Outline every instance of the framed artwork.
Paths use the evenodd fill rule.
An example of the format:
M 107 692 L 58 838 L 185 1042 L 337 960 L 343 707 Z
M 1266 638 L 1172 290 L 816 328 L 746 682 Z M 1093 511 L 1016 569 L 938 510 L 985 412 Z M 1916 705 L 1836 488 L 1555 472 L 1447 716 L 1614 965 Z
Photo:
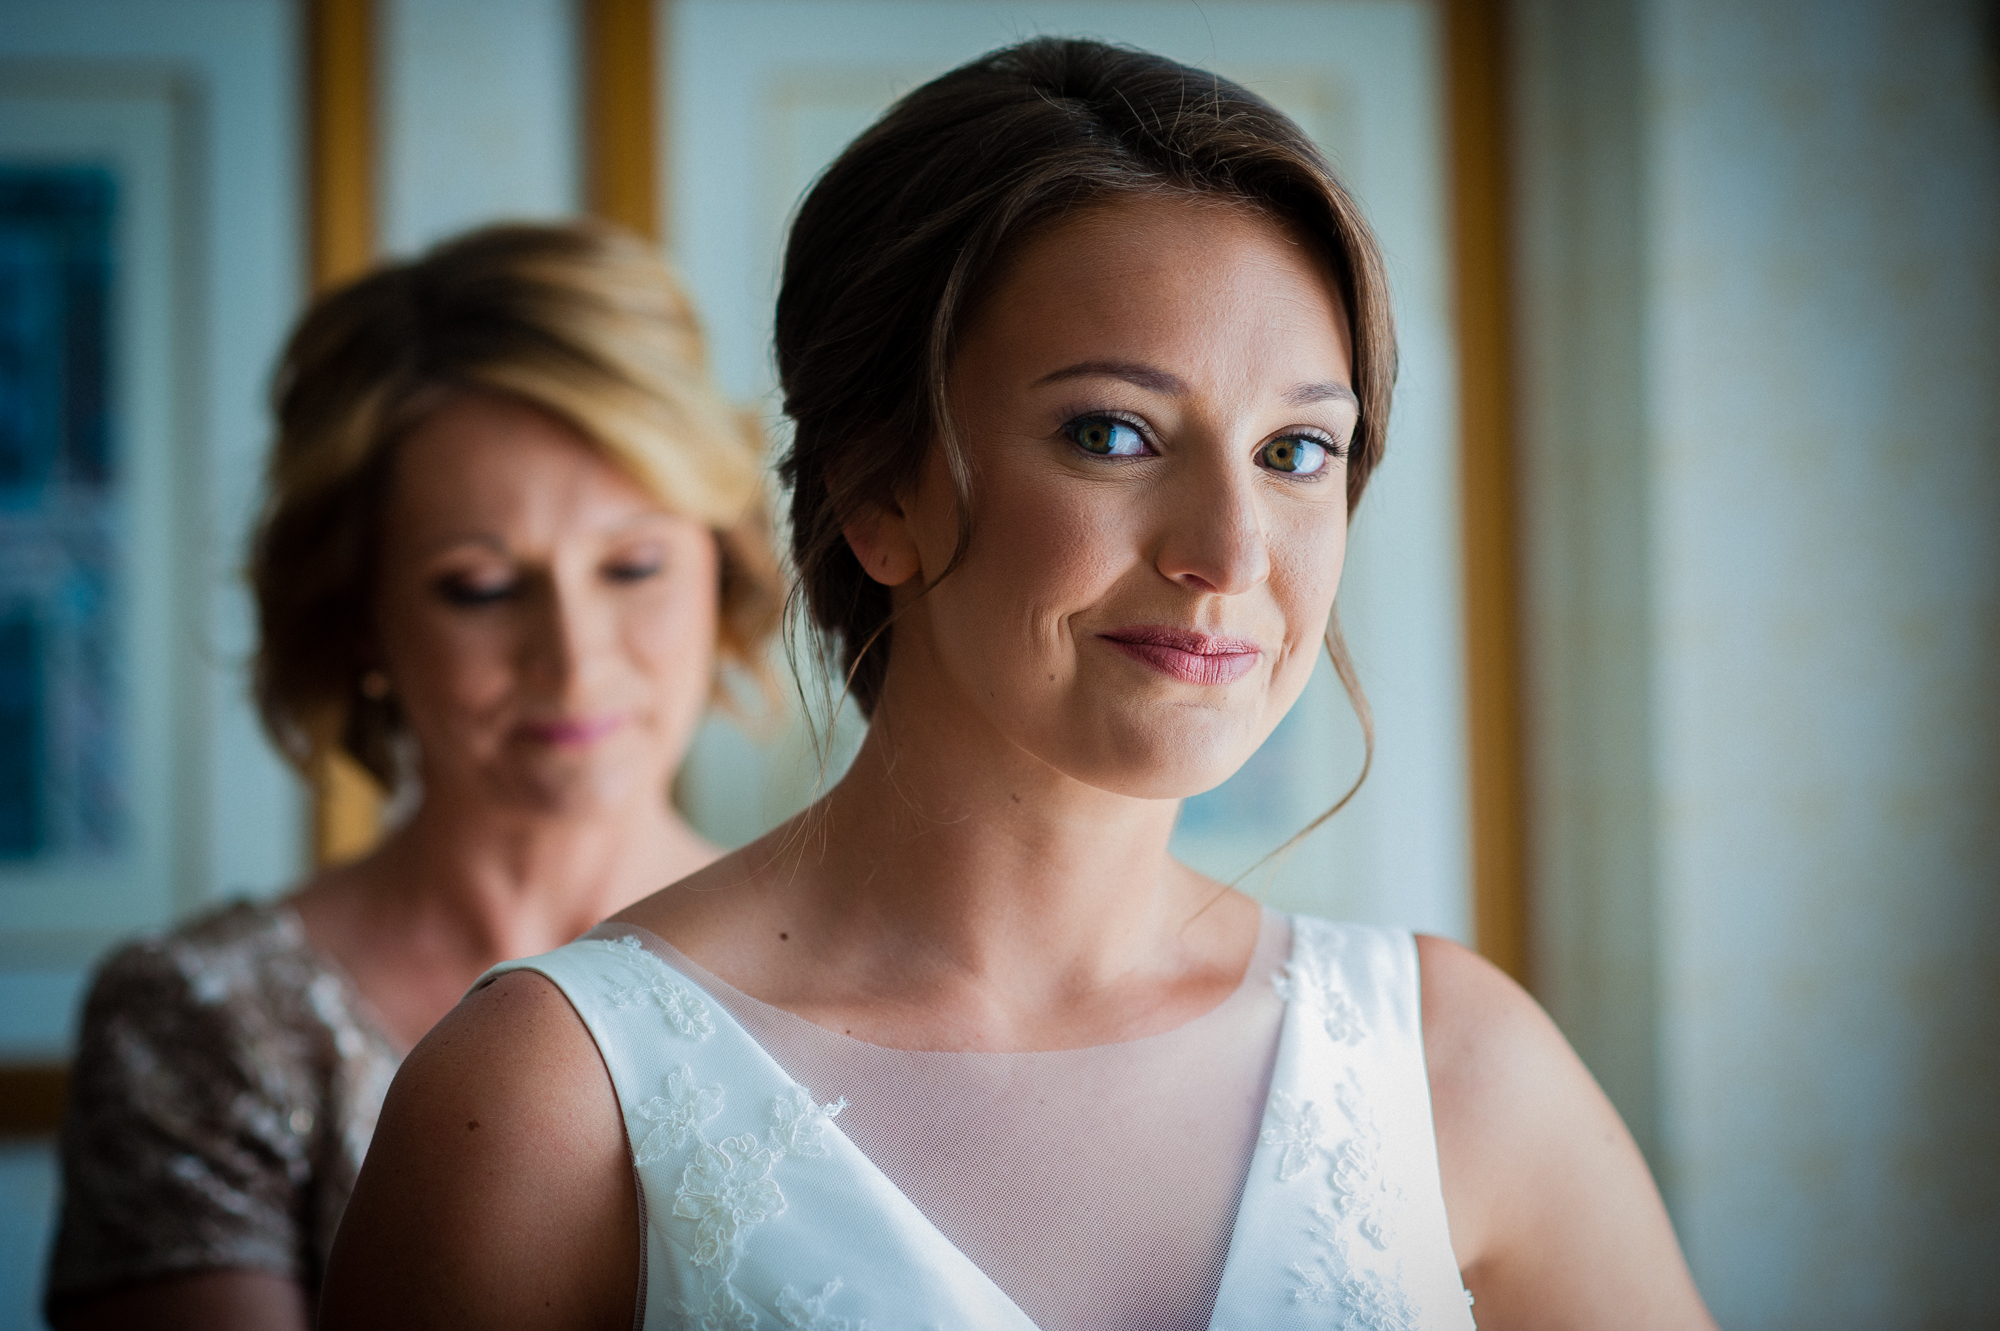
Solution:
M 175 459 L 184 426 L 176 358 L 188 340 L 176 336 L 177 178 L 184 110 L 172 79 L 139 71 L 0 64 L 0 956 L 11 1001 L 0 1034 L 13 1047 L 60 1042 L 73 972 L 115 939 L 169 920 L 191 852 L 176 767 L 189 757 L 176 749 L 193 709 L 183 706 L 186 528 L 176 517 L 183 471 Z M 64 992 L 41 994 L 36 974 Z
M 108 332 L 117 177 L 102 163 L 0 163 L 0 863 L 115 853 L 126 838 L 129 793 L 119 635 L 122 554 L 110 421 Z

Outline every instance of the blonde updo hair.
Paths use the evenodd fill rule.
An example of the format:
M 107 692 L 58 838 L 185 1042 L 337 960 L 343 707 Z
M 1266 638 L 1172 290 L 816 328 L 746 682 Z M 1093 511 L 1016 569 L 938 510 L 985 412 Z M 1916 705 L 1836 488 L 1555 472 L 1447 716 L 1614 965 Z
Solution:
M 364 693 L 362 678 L 378 661 L 372 612 L 374 567 L 392 459 L 398 442 L 457 394 L 503 394 L 564 420 L 673 513 L 709 526 L 720 548 L 718 655 L 759 673 L 783 604 L 764 495 L 762 442 L 753 421 L 730 407 L 710 380 L 700 333 L 688 298 L 661 259 L 637 237 L 600 223 L 492 226 L 443 243 L 415 260 L 383 267 L 317 300 L 294 331 L 274 377 L 272 400 L 277 429 L 249 571 L 260 620 L 254 690 L 264 724 L 279 748 L 303 770 L 331 748 L 342 749 L 387 787 L 394 784 L 393 740 L 403 725 L 395 700 Z

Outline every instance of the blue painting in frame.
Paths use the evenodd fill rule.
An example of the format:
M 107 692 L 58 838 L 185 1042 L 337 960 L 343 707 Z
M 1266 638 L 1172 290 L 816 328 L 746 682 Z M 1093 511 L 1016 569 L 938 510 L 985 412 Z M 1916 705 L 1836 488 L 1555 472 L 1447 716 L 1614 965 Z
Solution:
M 119 680 L 116 572 L 121 554 L 116 459 L 110 426 L 109 359 L 115 180 L 102 166 L 0 166 L 0 862 L 118 850 L 126 825 Z

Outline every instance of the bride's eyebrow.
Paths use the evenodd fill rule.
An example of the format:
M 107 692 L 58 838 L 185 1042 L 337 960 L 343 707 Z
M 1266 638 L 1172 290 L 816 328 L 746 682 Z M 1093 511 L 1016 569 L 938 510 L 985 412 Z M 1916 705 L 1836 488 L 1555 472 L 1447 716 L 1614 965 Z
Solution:
M 1084 377 L 1105 377 L 1119 379 L 1146 390 L 1168 396 L 1186 396 L 1189 391 L 1186 381 L 1171 373 L 1142 363 L 1112 360 L 1084 361 L 1052 372 L 1034 382 L 1036 387 L 1055 382 Z
M 1284 396 L 1288 405 L 1305 406 L 1327 401 L 1340 401 L 1359 408 L 1358 398 L 1348 385 L 1333 381 L 1302 384 L 1288 391 Z
M 1077 378 L 1104 377 L 1117 379 L 1149 391 L 1172 397 L 1186 396 L 1190 391 L 1186 381 L 1170 372 L 1142 363 L 1112 360 L 1095 360 L 1077 363 L 1052 372 L 1035 381 L 1035 387 Z M 1359 409 L 1358 398 L 1347 384 L 1331 380 L 1299 384 L 1284 394 L 1284 401 L 1291 406 L 1307 406 L 1329 401 L 1343 402 Z

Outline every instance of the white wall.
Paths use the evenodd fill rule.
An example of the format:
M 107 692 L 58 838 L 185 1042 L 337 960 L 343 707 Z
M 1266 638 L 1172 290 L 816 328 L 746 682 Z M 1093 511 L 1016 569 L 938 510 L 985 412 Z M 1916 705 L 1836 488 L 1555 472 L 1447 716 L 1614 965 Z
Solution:
M 2000 70 L 1972 2 L 1540 1 L 1524 5 L 1523 230 L 1541 859 L 1543 972 L 1548 999 L 1649 1141 L 1698 1279 L 1725 1327 L 1992 1327 L 2000 1318 L 1991 1265 L 2000 1248 L 2000 966 L 2000 465 Z
M 52 1238 L 52 1219 L 58 1199 L 58 1172 L 54 1152 L 40 1141 L 0 1141 L 0 1331 L 24 1331 L 45 1326 L 40 1314 L 42 1276 Z
M 379 10 L 378 49 L 380 236 L 385 252 L 405 256 L 466 227 L 502 218 L 549 218 L 575 212 L 579 199 L 576 5 L 567 0 L 386 0 Z

